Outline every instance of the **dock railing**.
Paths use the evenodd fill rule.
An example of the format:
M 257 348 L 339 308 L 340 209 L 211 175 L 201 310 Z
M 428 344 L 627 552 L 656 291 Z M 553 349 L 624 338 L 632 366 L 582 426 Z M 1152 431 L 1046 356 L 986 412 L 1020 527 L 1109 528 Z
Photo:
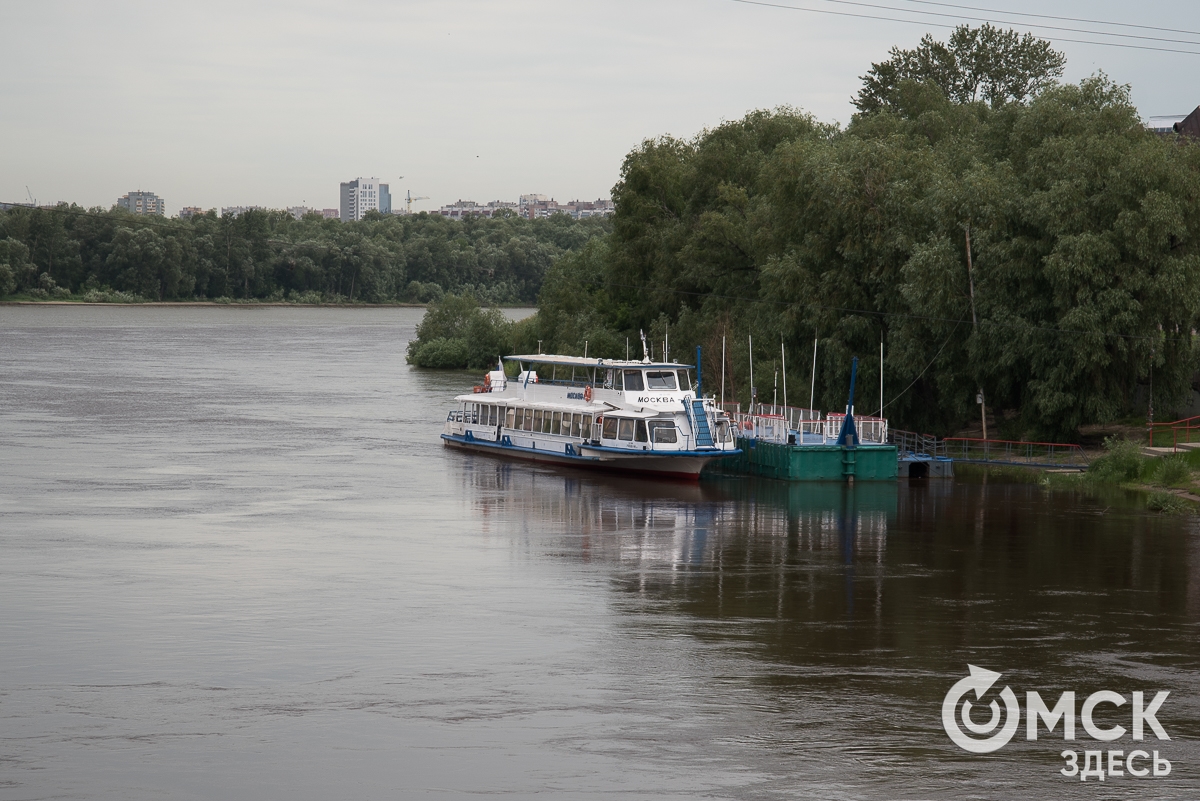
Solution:
M 957 461 L 981 463 L 1002 463 L 1019 466 L 1051 468 L 1087 469 L 1088 460 L 1081 446 L 1076 444 L 1016 441 L 973 438 L 952 437 L 941 440 L 947 456 Z
M 903 430 L 891 429 L 888 433 L 888 441 L 896 446 L 900 454 L 926 455 L 934 458 L 946 457 L 946 447 L 944 441 L 932 435 Z
M 1192 417 L 1174 421 L 1148 424 L 1149 446 L 1154 447 L 1170 447 L 1177 452 L 1179 445 L 1196 442 L 1200 442 L 1200 417 Z

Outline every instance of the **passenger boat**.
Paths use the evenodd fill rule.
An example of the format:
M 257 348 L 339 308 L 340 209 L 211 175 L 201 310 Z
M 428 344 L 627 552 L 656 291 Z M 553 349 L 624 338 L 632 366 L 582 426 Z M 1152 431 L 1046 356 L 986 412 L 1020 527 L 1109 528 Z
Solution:
M 446 420 L 442 438 L 446 446 L 542 462 L 630 473 L 696 480 L 704 466 L 715 459 L 739 455 L 730 417 L 719 409 L 715 399 L 704 397 L 699 377 L 693 384 L 693 366 L 675 362 L 629 361 L 540 354 L 507 356 L 471 393 L 458 396 Z M 507 377 L 503 361 L 519 365 L 515 380 Z

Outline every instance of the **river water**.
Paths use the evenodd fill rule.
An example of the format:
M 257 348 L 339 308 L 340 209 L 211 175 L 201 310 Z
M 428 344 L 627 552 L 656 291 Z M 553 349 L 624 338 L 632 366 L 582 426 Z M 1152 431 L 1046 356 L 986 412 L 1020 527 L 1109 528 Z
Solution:
M 1200 539 L 1194 518 L 1154 516 L 1131 494 L 1091 496 L 1022 484 L 967 479 L 841 486 L 728 480 L 688 485 L 611 478 L 445 451 L 437 437 L 450 397 L 478 381 L 472 374 L 419 371 L 403 361 L 421 310 L 380 309 L 0 307 L 0 799 L 648 798 L 855 799 L 1197 798 L 1200 793 Z M 1098 707 L 1096 725 L 1130 727 L 1131 692 L 1171 691 L 1157 716 L 1171 740 L 1097 742 L 1082 732 L 1065 744 L 1061 728 L 1027 742 L 1024 725 L 1002 750 L 979 756 L 953 746 L 940 721 L 942 700 L 970 663 L 1003 673 L 972 717 L 1009 685 L 1023 704 L 1034 689 L 1052 706 L 1061 692 L 1117 691 L 1130 704 Z M 1168 777 L 1064 778 L 1061 750 L 1157 750 L 1173 764 Z

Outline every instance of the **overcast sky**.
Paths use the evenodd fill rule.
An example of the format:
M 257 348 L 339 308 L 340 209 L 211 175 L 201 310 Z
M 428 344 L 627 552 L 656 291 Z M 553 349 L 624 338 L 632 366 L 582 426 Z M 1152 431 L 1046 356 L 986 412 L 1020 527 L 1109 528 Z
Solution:
M 26 185 L 40 204 L 62 200 L 108 207 L 123 193 L 142 187 L 164 196 L 170 214 L 187 205 L 337 206 L 339 181 L 374 176 L 390 183 L 398 206 L 405 190 L 431 199 L 414 205 L 427 210 L 461 198 L 484 202 L 538 191 L 562 199 L 608 197 L 625 154 L 643 139 L 668 134 L 686 137 L 757 108 L 797 105 L 825 121 L 848 122 L 860 77 L 894 45 L 912 48 L 926 31 L 944 39 L 959 20 L 924 16 L 921 24 L 837 16 L 718 0 L 607 0 L 603 2 L 426 2 L 415 0 L 309 0 L 175 3 L 0 0 L 0 201 L 25 201 Z M 1050 39 L 1069 56 L 1065 79 L 1075 81 L 1100 69 L 1131 88 L 1143 116 L 1185 113 L 1200 104 L 1200 43 L 1194 55 L 1116 48 L 1062 41 L 1100 36 L 1024 27 Z M 967 5 L 1200 31 L 1200 2 L 1160 2 L 958 0 Z M 952 13 L 976 13 L 906 0 L 870 0 L 849 4 L 820 0 L 778 0 L 781 5 L 900 18 L 907 15 L 877 6 Z M 1200 36 L 1115 28 L 1147 36 L 1200 40 Z M 991 13 L 975 20 L 1017 21 L 1021 18 Z M 1044 20 L 1065 27 L 1097 27 Z

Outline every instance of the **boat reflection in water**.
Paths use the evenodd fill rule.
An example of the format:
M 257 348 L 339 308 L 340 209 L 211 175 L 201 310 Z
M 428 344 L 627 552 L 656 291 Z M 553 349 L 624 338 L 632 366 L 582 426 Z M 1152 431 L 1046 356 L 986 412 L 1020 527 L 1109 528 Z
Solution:
M 725 720 L 732 737 L 762 738 L 774 755 L 819 752 L 820 764 L 804 762 L 804 770 L 836 797 L 851 786 L 870 797 L 919 772 L 926 797 L 954 797 L 983 781 L 1004 789 L 998 794 L 1045 793 L 1060 778 L 1061 731 L 1042 743 L 1016 738 L 996 760 L 969 759 L 947 740 L 938 714 L 944 693 L 974 664 L 997 670 L 1019 695 L 1038 689 L 1047 699 L 1069 688 L 1084 696 L 1098 690 L 1171 690 L 1171 704 L 1159 718 L 1172 735 L 1171 752 L 1180 761 L 1171 780 L 1194 786 L 1200 761 L 1200 545 L 1189 519 L 1147 514 L 1140 496 L 1118 492 L 1102 499 L 1025 484 L 954 481 L 791 483 L 744 479 L 683 485 L 591 478 L 475 459 L 461 475 L 489 535 L 518 539 L 530 554 L 605 568 L 620 629 L 631 638 L 681 638 L 702 648 L 671 680 L 698 682 L 728 701 L 732 681 L 759 717 Z M 1052 790 L 1054 797 L 1075 797 L 1077 784 Z M 674 692 L 670 681 L 661 678 L 660 692 Z

